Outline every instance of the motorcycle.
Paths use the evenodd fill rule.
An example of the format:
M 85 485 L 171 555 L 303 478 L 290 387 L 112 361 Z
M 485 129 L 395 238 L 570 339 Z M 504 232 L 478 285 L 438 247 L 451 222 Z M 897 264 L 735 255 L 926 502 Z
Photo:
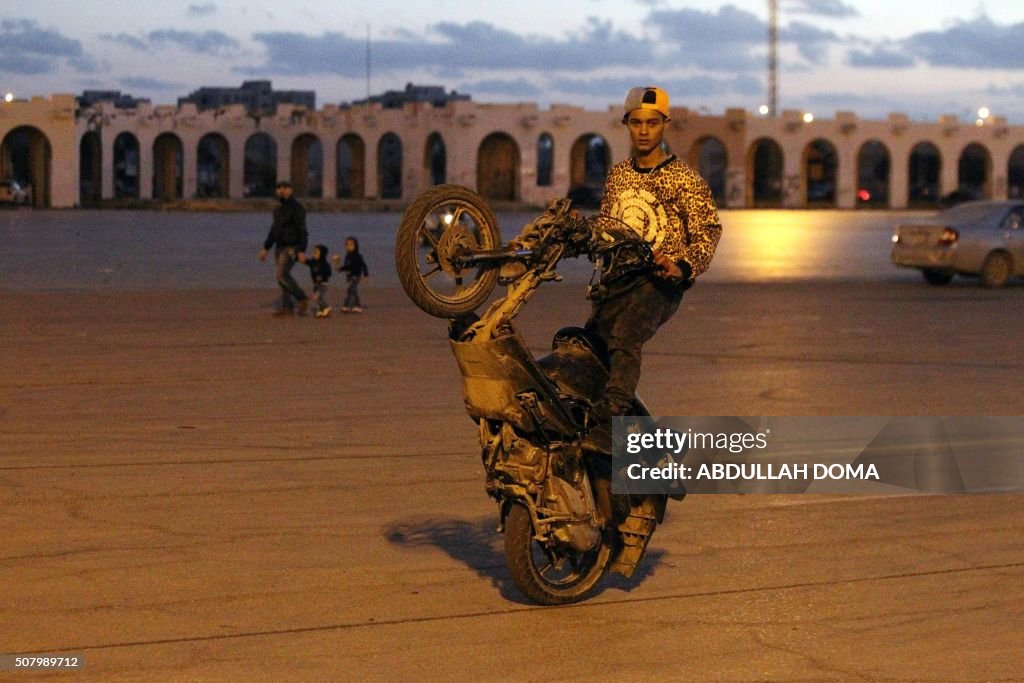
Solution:
M 603 339 L 582 327 L 564 327 L 554 335 L 551 353 L 536 359 L 512 321 L 541 284 L 561 280 L 555 268 L 562 259 L 586 255 L 594 259 L 597 279 L 590 293 L 601 295 L 600 273 L 654 267 L 650 245 L 606 215 L 584 218 L 572 210 L 570 199 L 556 199 L 513 240 L 503 246 L 495 215 L 479 194 L 459 185 L 440 185 L 422 194 L 405 211 L 397 235 L 395 257 L 402 288 L 416 305 L 428 314 L 449 320 L 449 342 L 462 376 L 466 411 L 477 424 L 488 495 L 497 500 L 507 565 L 514 583 L 530 600 L 550 606 L 583 600 L 609 571 L 632 577 L 656 527 L 663 520 L 668 496 L 611 493 L 611 455 L 584 450 L 585 435 L 600 421 L 594 409 L 604 393 L 610 358 Z M 475 311 L 488 301 L 499 283 L 508 289 L 479 315 Z M 651 415 L 639 397 L 634 399 L 633 416 Z

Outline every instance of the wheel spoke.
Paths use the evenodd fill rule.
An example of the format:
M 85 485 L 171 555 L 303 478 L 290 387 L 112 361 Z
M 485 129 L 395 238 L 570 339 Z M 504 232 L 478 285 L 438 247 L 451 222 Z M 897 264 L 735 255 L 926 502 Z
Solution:
M 428 228 L 424 228 L 420 230 L 422 234 L 426 237 L 428 241 L 435 250 L 435 251 L 439 248 L 439 243 L 436 237 L 434 236 L 433 231 Z
M 435 265 L 432 269 L 424 273 L 421 273 L 421 278 L 427 279 L 434 275 L 442 270 L 440 265 Z

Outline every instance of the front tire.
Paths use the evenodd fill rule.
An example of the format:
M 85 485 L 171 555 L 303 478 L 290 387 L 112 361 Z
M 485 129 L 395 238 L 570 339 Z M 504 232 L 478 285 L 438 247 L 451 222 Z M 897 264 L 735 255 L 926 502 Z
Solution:
M 424 311 L 437 317 L 452 319 L 470 313 L 487 300 L 497 283 L 498 268 L 494 266 L 463 266 L 457 261 L 460 253 L 478 249 L 493 250 L 500 246 L 501 238 L 497 222 L 487 203 L 476 193 L 462 186 L 448 184 L 435 187 L 420 195 L 404 213 L 396 238 L 395 254 L 397 271 L 403 288 L 411 300 Z
M 554 558 L 535 540 L 530 513 L 524 505 L 517 503 L 512 505 L 506 519 L 504 544 L 506 559 L 512 579 L 521 592 L 532 601 L 545 605 L 567 604 L 580 601 L 592 590 L 604 574 L 611 556 L 611 548 L 603 540 L 593 549 L 584 553 L 577 553 L 557 548 Z
M 988 255 L 983 263 L 980 275 L 981 283 L 984 287 L 991 288 L 996 288 L 1001 287 L 1007 283 L 1013 273 L 1013 265 L 1009 256 L 1002 252 L 993 252 Z

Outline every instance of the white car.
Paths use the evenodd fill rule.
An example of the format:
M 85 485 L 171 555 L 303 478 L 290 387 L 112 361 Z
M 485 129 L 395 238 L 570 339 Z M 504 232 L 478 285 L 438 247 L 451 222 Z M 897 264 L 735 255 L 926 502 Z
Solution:
M 955 275 L 979 276 L 982 286 L 1000 287 L 1013 277 L 1024 275 L 1024 202 L 983 200 L 963 203 L 938 214 L 934 220 L 924 224 L 900 225 L 893 236 L 892 259 L 894 265 L 920 269 L 928 284 L 941 285 L 949 283 Z

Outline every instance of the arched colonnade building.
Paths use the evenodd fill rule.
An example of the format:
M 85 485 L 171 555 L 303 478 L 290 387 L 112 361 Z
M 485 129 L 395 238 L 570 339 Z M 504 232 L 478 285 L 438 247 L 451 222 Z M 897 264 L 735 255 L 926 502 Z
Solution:
M 408 202 L 433 184 L 448 182 L 472 187 L 489 199 L 539 204 L 581 186 L 597 189 L 611 164 L 629 155 L 628 138 L 617 106 L 601 112 L 557 105 L 543 110 L 533 104 L 482 104 L 459 100 L 441 108 L 415 102 L 395 110 L 373 104 L 312 110 L 280 104 L 273 116 L 251 117 L 241 105 L 199 112 L 193 105 L 120 108 L 105 102 L 80 110 L 70 94 L 0 104 L 0 179 L 14 178 L 32 186 L 35 206 L 69 207 L 106 199 L 164 200 L 271 196 L 276 179 L 291 178 L 299 196 Z M 977 125 L 948 115 L 935 122 L 915 122 L 898 113 L 881 120 L 864 120 L 849 112 L 805 123 L 802 112 L 786 111 L 777 118 L 758 117 L 738 108 L 713 116 L 678 107 L 666 137 L 667 146 L 700 170 L 724 208 L 775 207 L 897 208 L 933 206 L 952 191 L 979 197 L 1003 198 L 1024 196 L 1024 128 L 994 117 Z

